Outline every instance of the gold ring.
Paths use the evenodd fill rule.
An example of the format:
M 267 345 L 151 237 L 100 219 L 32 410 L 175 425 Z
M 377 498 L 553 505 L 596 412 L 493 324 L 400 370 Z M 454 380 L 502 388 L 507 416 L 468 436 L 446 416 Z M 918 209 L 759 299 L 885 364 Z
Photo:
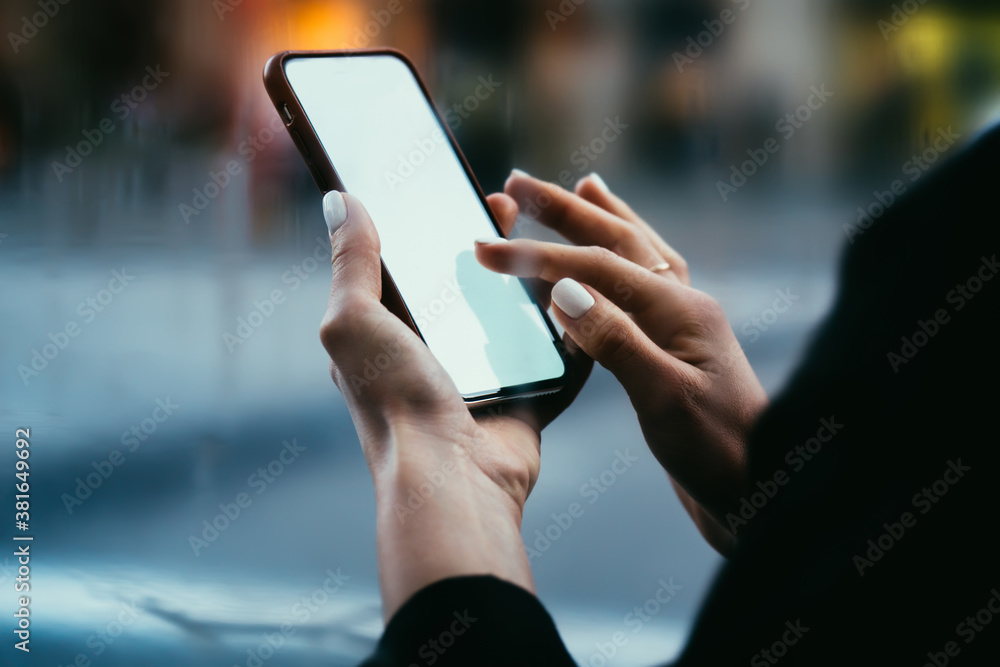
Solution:
M 671 267 L 670 263 L 666 262 L 663 262 L 649 268 L 649 271 L 656 273 L 669 270 Z

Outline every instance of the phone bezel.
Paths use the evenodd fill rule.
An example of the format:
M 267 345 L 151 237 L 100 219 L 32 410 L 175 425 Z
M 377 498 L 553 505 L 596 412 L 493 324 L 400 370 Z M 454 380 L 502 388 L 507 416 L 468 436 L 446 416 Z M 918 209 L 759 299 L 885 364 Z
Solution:
M 390 48 L 371 49 L 286 51 L 274 55 L 266 63 L 263 75 L 265 88 L 289 134 L 306 163 L 322 194 L 332 190 L 345 191 L 336 169 L 302 107 L 285 73 L 285 66 L 289 60 L 303 58 L 338 58 L 388 56 L 396 58 L 406 65 L 428 103 L 441 130 L 459 159 L 468 180 L 480 201 L 497 234 L 502 237 L 503 233 L 480 185 L 449 127 L 440 114 L 428 88 L 412 61 L 401 51 Z M 505 402 L 555 393 L 564 388 L 572 372 L 572 360 L 547 313 L 526 281 L 521 279 L 528 295 L 542 317 L 552 337 L 554 345 L 563 363 L 563 374 L 557 378 L 503 388 L 498 391 L 474 395 L 463 395 L 463 400 L 472 408 L 483 408 Z M 389 270 L 382 261 L 383 304 L 424 340 L 409 309 L 401 297 Z M 282 112 L 285 107 L 293 114 L 291 122 L 287 121 Z

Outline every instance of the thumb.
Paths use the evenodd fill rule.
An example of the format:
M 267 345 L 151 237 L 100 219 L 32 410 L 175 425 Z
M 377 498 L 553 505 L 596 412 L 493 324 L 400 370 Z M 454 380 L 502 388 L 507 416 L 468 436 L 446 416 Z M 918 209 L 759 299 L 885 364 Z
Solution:
M 338 302 L 368 297 L 377 302 L 381 296 L 381 276 L 380 241 L 372 220 L 360 200 L 349 194 L 331 191 L 323 197 L 323 213 L 329 229 L 332 247 L 332 281 L 330 301 L 331 306 Z
M 680 362 L 666 353 L 647 337 L 631 317 L 602 295 L 570 278 L 563 278 L 552 288 L 552 300 L 556 317 L 567 333 L 584 352 L 615 375 L 634 400 L 641 399 L 658 375 L 667 375 L 659 379 L 669 382 L 681 373 Z

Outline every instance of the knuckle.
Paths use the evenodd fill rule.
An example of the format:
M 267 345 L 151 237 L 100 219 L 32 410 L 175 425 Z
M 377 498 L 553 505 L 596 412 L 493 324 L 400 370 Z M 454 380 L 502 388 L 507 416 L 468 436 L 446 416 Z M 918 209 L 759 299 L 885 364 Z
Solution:
M 350 242 L 339 238 L 332 246 L 330 262 L 334 270 L 346 263 L 350 259 L 352 247 Z
M 687 261 L 682 257 L 678 255 L 671 262 L 671 267 L 677 276 L 683 279 L 687 279 L 689 276 L 689 266 Z
M 608 366 L 617 367 L 629 364 L 636 359 L 638 347 L 634 329 L 621 319 L 609 317 L 597 326 L 593 336 L 595 353 L 600 361 Z
M 707 318 L 715 318 L 723 315 L 723 311 L 721 306 L 717 300 L 708 294 L 699 290 L 692 289 L 690 292 L 692 308 Z
M 334 357 L 348 345 L 354 336 L 358 320 L 368 307 L 367 299 L 353 295 L 346 295 L 332 301 L 320 326 L 320 340 L 327 352 Z
M 617 226 L 615 236 L 615 241 L 610 250 L 617 256 L 627 257 L 635 253 L 644 248 L 648 248 L 649 244 L 643 239 L 638 231 L 629 225 L 622 224 Z
M 604 247 L 596 246 L 592 246 L 589 250 L 589 259 L 593 269 L 598 270 L 606 269 L 619 259 L 619 255 L 612 250 Z
M 691 323 L 696 329 L 706 332 L 715 331 L 724 324 L 728 326 L 725 313 L 721 305 L 713 298 L 706 293 L 691 289 L 688 296 L 686 310 Z
M 342 318 L 328 314 L 324 319 L 320 327 L 320 340 L 324 348 L 332 358 L 341 346 L 341 342 L 346 338 L 345 333 L 345 325 Z

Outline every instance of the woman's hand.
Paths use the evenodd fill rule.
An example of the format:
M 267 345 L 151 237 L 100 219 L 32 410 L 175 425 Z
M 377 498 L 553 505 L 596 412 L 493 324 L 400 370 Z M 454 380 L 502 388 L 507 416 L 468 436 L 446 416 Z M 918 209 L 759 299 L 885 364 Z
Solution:
M 719 304 L 706 294 L 691 288 L 686 261 L 595 176 L 580 181 L 574 194 L 516 171 L 508 181 L 505 190 L 525 210 L 536 212 L 535 218 L 578 246 L 522 240 L 477 245 L 477 258 L 492 270 L 551 283 L 555 317 L 578 346 L 617 376 L 630 396 L 651 451 L 669 473 L 681 499 L 706 539 L 723 554 L 735 543 L 724 519 L 746 490 L 746 437 L 767 402 L 766 394 L 749 365 Z
M 384 616 L 388 618 L 417 590 L 446 577 L 488 573 L 533 591 L 533 582 L 520 531 L 523 506 L 539 474 L 539 430 L 573 399 L 590 367 L 584 361 L 577 385 L 555 398 L 492 412 L 491 416 L 474 419 L 451 380 L 423 342 L 380 303 L 382 289 L 379 239 L 368 213 L 356 198 L 331 191 L 324 199 L 324 213 L 331 231 L 333 279 L 328 309 L 321 328 L 321 339 L 332 360 L 331 373 L 350 409 L 376 487 L 378 553 Z M 495 195 L 489 200 L 504 228 L 509 231 L 519 214 L 515 202 L 503 195 Z

